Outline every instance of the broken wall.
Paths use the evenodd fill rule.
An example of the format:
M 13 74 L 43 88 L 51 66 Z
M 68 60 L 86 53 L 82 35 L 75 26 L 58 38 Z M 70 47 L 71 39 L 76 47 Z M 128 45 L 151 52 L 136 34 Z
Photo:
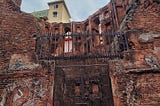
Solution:
M 43 63 L 43 67 L 40 62 L 37 61 L 37 57 L 35 53 L 35 41 L 34 37 L 40 33 L 38 32 L 42 29 L 41 26 L 44 26 L 39 22 L 40 21 L 29 14 L 21 12 L 20 9 L 21 0 L 1 0 L 0 3 L 0 105 L 3 106 L 50 106 L 52 105 L 53 81 L 53 73 L 54 67 L 50 68 L 46 67 L 47 64 Z
M 54 90 L 53 89 L 54 85 L 53 80 L 54 82 L 54 62 L 39 62 L 36 55 L 35 51 L 35 47 L 36 43 L 34 37 L 38 35 L 39 33 L 48 31 L 45 26 L 48 25 L 41 19 L 41 23 L 31 15 L 21 12 L 19 6 L 22 0 L 1 0 L 0 3 L 0 43 L 1 47 L 0 48 L 0 80 L 1 78 L 0 87 L 0 105 L 17 106 L 52 106 Z M 160 24 L 160 5 L 158 0 L 134 0 L 133 4 L 128 5 L 132 0 L 127 0 L 125 1 L 127 8 L 123 10 L 125 6 L 120 3 L 125 3 L 117 1 L 116 9 L 120 9 L 117 17 L 123 19 L 118 19 L 119 22 L 123 21 L 120 25 L 120 30 L 125 32 L 127 36 L 130 50 L 124 52 L 124 59 L 120 60 L 109 60 L 110 70 L 110 74 L 112 85 L 114 100 L 114 105 L 117 106 L 131 105 L 146 106 L 150 105 L 153 106 L 159 106 L 160 103 L 159 98 L 160 91 L 159 90 L 160 85 L 159 80 L 160 80 L 159 71 L 159 64 L 160 42 L 159 38 Z M 91 29 L 91 22 L 87 21 L 77 24 L 82 26 L 82 32 Z M 89 71 L 86 76 L 91 73 L 95 76 L 96 72 L 98 73 L 98 76 L 90 78 L 92 79 L 100 78 L 99 77 L 104 78 L 102 84 L 107 85 L 105 79 L 107 76 L 101 77 L 97 71 L 98 70 L 92 70 L 88 68 Z M 54 94 L 63 97 L 64 95 L 58 93 L 64 90 L 61 87 L 65 81 L 63 82 L 63 76 L 58 76 L 62 83 L 57 84 L 57 89 L 60 89 L 60 91 Z M 76 70 L 71 69 L 71 73 L 68 74 L 70 78 L 80 74 L 79 70 L 75 72 L 77 74 L 72 73 Z M 55 24 L 55 28 L 59 25 L 59 33 L 63 33 L 64 28 L 62 23 L 60 24 Z M 109 26 L 114 27 L 118 25 L 111 25 L 116 24 L 115 17 L 112 13 L 112 20 Z M 114 13 L 113 6 L 109 6 L 113 13 Z M 97 87 L 93 85 L 94 91 L 96 91 Z M 60 98 L 55 104 L 63 100 Z M 69 81 L 75 81 L 74 77 L 73 79 L 69 79 Z M 67 97 L 65 103 L 68 103 Z M 119 13 L 123 12 L 124 16 Z M 107 90 L 102 91 L 107 93 Z M 71 24 L 67 25 L 71 27 Z M 70 86 L 71 83 L 67 84 Z M 56 100 L 58 98 L 54 98 Z
M 124 52 L 124 59 L 122 60 L 116 60 L 110 61 L 110 74 L 112 81 L 112 87 L 115 106 L 133 105 L 138 106 L 159 106 L 160 92 L 159 88 L 160 84 L 159 82 L 160 78 L 160 55 L 159 57 L 160 49 L 160 43 L 159 45 L 160 39 L 160 3 L 154 0 L 136 0 L 138 1 L 134 1 L 131 5 L 120 26 L 121 30 L 125 32 L 128 38 L 128 41 L 130 50 Z

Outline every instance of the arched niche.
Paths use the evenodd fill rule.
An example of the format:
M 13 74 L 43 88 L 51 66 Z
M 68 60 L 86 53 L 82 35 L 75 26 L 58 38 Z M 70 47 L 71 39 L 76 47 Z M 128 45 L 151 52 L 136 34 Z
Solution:
M 65 27 L 64 30 L 65 34 L 71 33 L 71 31 L 70 27 Z

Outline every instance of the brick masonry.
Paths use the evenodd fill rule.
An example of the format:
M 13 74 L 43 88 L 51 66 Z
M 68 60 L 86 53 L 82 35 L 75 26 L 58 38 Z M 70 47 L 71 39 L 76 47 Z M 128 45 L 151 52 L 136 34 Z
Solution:
M 124 52 L 124 57 L 125 57 L 122 61 L 116 60 L 110 61 L 110 75 L 112 80 L 112 84 L 115 106 L 135 105 L 136 106 L 156 106 L 160 105 L 159 98 L 159 89 L 160 84 L 158 80 L 160 79 L 159 73 L 160 71 L 160 55 L 159 57 L 160 50 L 159 44 L 160 22 L 160 13 L 159 9 L 160 4 L 157 4 L 157 2 L 150 0 L 147 1 L 143 0 L 133 4 L 132 6 L 125 16 L 125 17 L 121 24 L 121 30 L 122 30 L 126 31 L 127 35 L 128 35 L 131 48 L 129 51 Z
M 74 95 L 79 95 L 79 89 L 81 89 L 79 85 L 79 80 L 81 80 L 81 75 L 85 73 L 85 77 L 83 78 L 84 84 L 88 90 L 86 93 L 90 98 L 92 106 L 101 104 L 103 106 L 107 104 L 113 105 L 112 102 L 112 96 L 113 93 L 114 106 L 128 106 L 132 105 L 139 106 L 160 106 L 160 89 L 159 91 L 160 83 L 159 84 L 160 76 L 159 77 L 160 70 L 160 28 L 160 4 L 158 0 L 118 0 L 113 0 L 108 4 L 89 17 L 88 19 L 82 22 L 74 22 L 65 24 L 61 23 L 54 23 L 50 24 L 45 22 L 44 20 L 40 20 L 35 18 L 29 14 L 24 13 L 20 11 L 21 0 L 1 0 L 0 3 L 0 76 L 0 106 L 51 106 L 55 103 L 55 106 L 74 105 L 75 99 L 73 101 Z M 123 52 L 124 59 L 117 59 L 106 61 L 102 61 L 100 62 L 109 64 L 109 67 L 101 67 L 81 69 L 77 68 L 64 68 L 55 70 L 55 62 L 39 61 L 35 52 L 35 44 L 36 42 L 35 37 L 42 33 L 57 33 L 62 34 L 69 30 L 74 33 L 94 32 L 97 33 L 111 31 L 124 31 L 127 36 L 130 50 L 124 51 Z M 111 93 L 109 75 L 111 79 L 112 93 Z M 99 28 L 99 23 L 102 27 L 100 32 Z M 92 89 L 93 93 L 87 93 Z M 77 101 L 84 101 L 78 98 Z M 103 94 L 106 98 L 101 98 Z M 111 100 L 105 99 L 109 97 Z M 109 71 L 109 74 L 104 73 Z M 93 63 L 88 61 L 87 61 L 87 63 Z M 81 73 L 83 69 L 83 73 Z
M 35 18 L 29 14 L 24 13 L 20 11 L 20 8 L 21 0 L 14 0 L 16 1 L 8 0 L 1 0 L 0 3 L 0 14 L 1 12 L 0 19 L 0 106 L 34 106 L 52 106 L 52 95 L 49 94 L 53 91 L 52 83 L 53 85 L 53 74 L 48 74 L 48 68 L 44 68 L 46 67 L 41 65 L 40 64 L 36 59 L 35 50 L 34 44 L 35 46 L 35 40 L 33 35 L 39 34 L 39 30 L 41 30 L 39 21 Z

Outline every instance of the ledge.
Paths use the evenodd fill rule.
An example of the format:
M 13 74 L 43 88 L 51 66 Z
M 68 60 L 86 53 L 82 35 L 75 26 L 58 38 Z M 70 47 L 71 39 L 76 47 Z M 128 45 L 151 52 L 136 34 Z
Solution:
M 139 74 L 137 75 L 146 74 L 152 73 L 155 74 L 160 74 L 160 68 L 154 69 L 156 68 L 144 68 L 140 69 L 131 69 L 124 73 L 129 74 Z

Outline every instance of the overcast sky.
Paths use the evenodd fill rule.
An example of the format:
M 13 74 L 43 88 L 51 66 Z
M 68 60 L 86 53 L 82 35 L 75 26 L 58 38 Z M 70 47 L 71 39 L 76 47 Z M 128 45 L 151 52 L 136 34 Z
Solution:
M 110 0 L 65 0 L 67 6 L 71 15 L 73 21 L 76 21 L 85 20 L 88 16 L 92 14 L 102 7 L 106 5 L 109 1 Z M 22 0 L 22 3 L 21 10 L 26 12 L 29 13 L 34 12 L 32 11 L 37 11 L 47 9 L 49 8 L 47 2 L 53 1 L 55 0 Z

